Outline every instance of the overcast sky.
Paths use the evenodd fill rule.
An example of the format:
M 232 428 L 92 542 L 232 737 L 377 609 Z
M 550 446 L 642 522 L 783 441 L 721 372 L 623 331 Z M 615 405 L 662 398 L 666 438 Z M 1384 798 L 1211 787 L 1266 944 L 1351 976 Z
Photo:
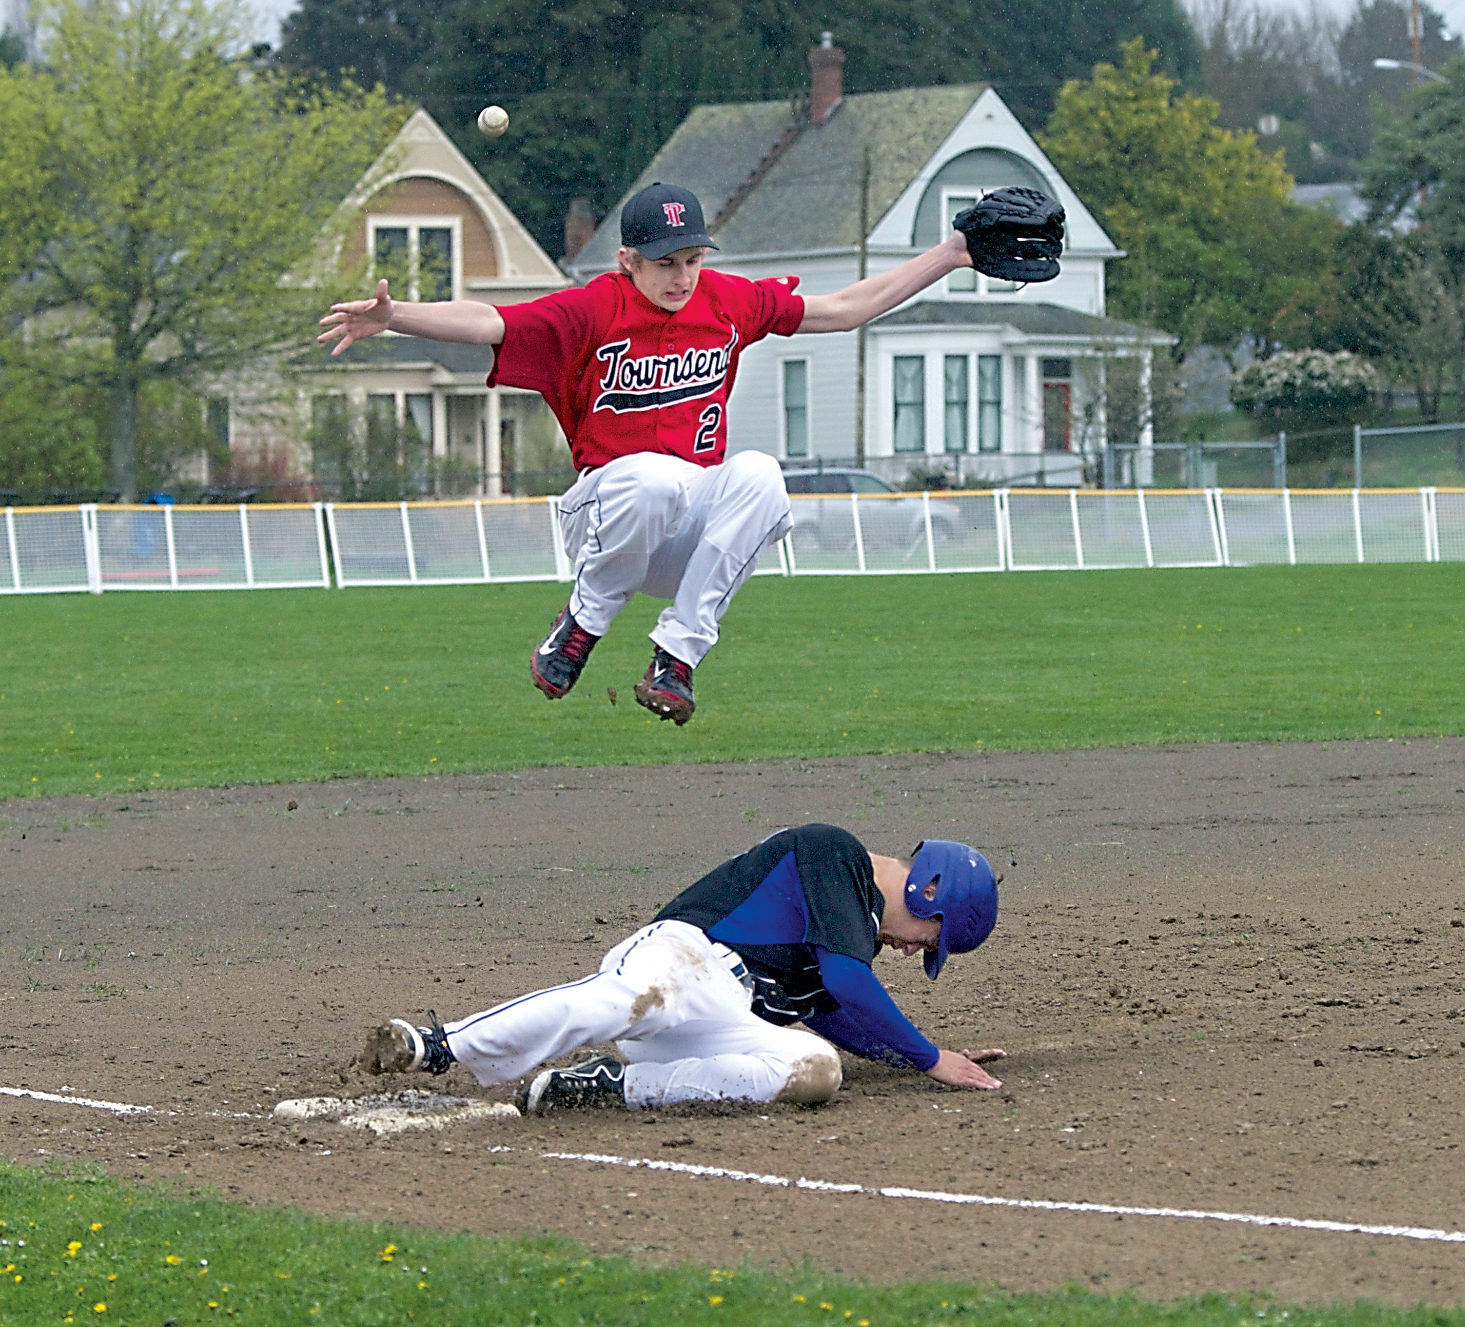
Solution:
M 298 7 L 298 0 L 252 0 L 258 19 L 255 40 L 268 41 L 272 46 L 278 43 L 280 18 Z M 1444 16 L 1452 34 L 1465 33 L 1465 0 L 1430 0 L 1431 6 Z M 1324 8 L 1340 16 L 1350 13 L 1354 7 L 1354 0 L 1319 0 Z M 1293 0 L 1290 7 L 1301 8 L 1302 4 Z M 1280 5 L 1289 5 L 1289 0 L 1277 0 Z
M 1449 31 L 1452 35 L 1465 31 L 1465 0 L 1428 0 L 1430 7 L 1443 16 Z M 1337 16 L 1345 16 L 1351 13 L 1355 7 L 1354 0 L 1320 0 L 1321 7 Z M 1305 8 L 1304 4 L 1295 1 L 1286 7 L 1297 9 Z M 1286 5 L 1288 0 L 1280 0 L 1280 4 Z

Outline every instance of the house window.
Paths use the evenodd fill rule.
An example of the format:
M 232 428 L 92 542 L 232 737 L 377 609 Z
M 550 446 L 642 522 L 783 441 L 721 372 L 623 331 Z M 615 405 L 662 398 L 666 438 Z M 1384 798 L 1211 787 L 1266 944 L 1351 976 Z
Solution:
M 978 410 L 978 446 L 980 451 L 993 452 L 1001 450 L 1001 425 L 1002 391 L 1001 357 L 996 355 L 978 355 L 977 370 Z
M 228 453 L 230 445 L 230 404 L 228 398 L 220 397 L 212 397 L 207 400 L 207 428 L 210 440 L 220 454 Z
M 950 453 L 965 453 L 968 448 L 969 391 L 969 357 L 965 355 L 946 355 L 944 361 L 944 418 L 945 452 Z
M 415 432 L 415 443 L 426 446 L 428 450 L 432 451 L 432 398 L 430 394 L 407 394 L 405 398 L 405 424 L 408 434 Z
M 947 288 L 949 293 L 975 293 L 979 295 L 1011 293 L 1019 289 L 1019 283 L 985 276 L 972 269 L 963 268 L 950 274 L 947 280 Z M 970 194 L 962 195 L 947 195 L 946 200 L 946 222 L 949 230 L 952 226 L 955 218 L 958 213 L 973 205 L 990 190 L 980 189 Z
M 1042 365 L 1044 451 L 1065 451 L 1071 449 L 1071 360 L 1064 358 L 1043 358 Z
M 894 356 L 893 361 L 894 408 L 894 451 L 898 453 L 924 452 L 926 448 L 925 427 L 925 409 L 924 356 Z
M 418 231 L 418 243 L 417 298 L 424 301 L 452 300 L 453 296 L 453 235 L 451 229 L 440 227 L 421 227 Z
M 427 220 L 419 222 L 393 218 L 386 222 L 372 219 L 370 229 L 372 268 L 375 280 L 385 277 L 410 300 L 433 301 L 453 299 L 456 291 L 456 228 Z
M 948 275 L 947 288 L 950 293 L 976 293 L 978 286 L 978 275 L 974 269 L 962 268 Z M 946 197 L 946 226 L 948 230 L 952 228 L 955 216 L 966 208 L 974 205 L 977 200 L 977 195 L 958 196 Z
M 808 409 L 808 361 L 801 359 L 783 361 L 783 408 L 785 457 L 806 457 L 809 453 Z

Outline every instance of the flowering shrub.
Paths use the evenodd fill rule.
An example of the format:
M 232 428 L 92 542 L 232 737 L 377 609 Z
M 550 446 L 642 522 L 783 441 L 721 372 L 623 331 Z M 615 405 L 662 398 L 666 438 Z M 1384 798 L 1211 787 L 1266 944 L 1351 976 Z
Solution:
M 1231 400 L 1240 408 L 1254 414 L 1295 414 L 1337 417 L 1365 405 L 1376 386 L 1377 373 L 1367 361 L 1347 351 L 1332 353 L 1316 350 L 1284 352 L 1254 364 L 1234 375 L 1230 385 Z

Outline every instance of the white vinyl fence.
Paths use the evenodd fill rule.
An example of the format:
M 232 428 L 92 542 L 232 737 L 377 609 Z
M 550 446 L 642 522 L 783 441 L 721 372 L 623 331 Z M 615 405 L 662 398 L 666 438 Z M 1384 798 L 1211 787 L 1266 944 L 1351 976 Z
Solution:
M 1465 561 L 1465 489 L 1428 488 L 1393 490 L 1082 490 L 1034 489 L 877 495 L 794 496 L 792 533 L 760 559 L 760 575 L 878 575 L 918 573 L 1284 564 Z M 559 534 L 557 497 L 430 503 L 6 508 L 0 552 L 0 594 L 119 590 L 385 586 L 568 580 L 572 571 Z

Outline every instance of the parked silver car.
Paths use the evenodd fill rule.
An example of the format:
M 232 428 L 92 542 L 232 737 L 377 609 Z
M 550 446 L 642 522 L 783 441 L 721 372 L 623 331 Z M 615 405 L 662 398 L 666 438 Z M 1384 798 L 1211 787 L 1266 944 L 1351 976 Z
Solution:
M 924 549 L 926 537 L 925 511 L 922 495 L 904 492 L 871 471 L 851 467 L 787 468 L 783 474 L 788 494 L 830 497 L 904 494 L 900 497 L 860 503 L 861 538 L 866 549 Z M 795 547 L 836 552 L 854 547 L 854 518 L 851 503 L 836 501 L 799 501 L 792 503 Z M 930 503 L 930 525 L 932 542 L 939 544 L 956 539 L 961 528 L 962 511 L 956 502 L 932 496 Z

